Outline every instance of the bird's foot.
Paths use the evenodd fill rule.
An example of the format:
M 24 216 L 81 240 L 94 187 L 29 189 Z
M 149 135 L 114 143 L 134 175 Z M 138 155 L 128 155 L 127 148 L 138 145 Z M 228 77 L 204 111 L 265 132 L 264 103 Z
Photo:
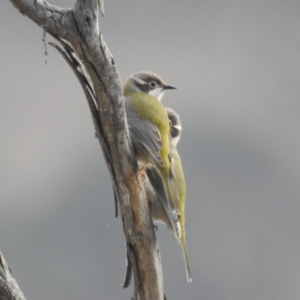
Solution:
M 144 181 L 146 177 L 145 173 L 143 172 L 144 170 L 144 166 L 143 166 L 139 168 L 139 170 L 142 180 Z

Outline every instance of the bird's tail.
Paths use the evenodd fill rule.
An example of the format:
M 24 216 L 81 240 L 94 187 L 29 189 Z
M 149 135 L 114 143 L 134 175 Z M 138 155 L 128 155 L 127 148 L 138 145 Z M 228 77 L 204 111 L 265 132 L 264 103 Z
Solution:
M 192 282 L 191 271 L 190 266 L 188 253 L 186 243 L 185 235 L 182 231 L 181 242 L 181 246 L 183 254 L 185 265 L 187 280 L 188 282 Z

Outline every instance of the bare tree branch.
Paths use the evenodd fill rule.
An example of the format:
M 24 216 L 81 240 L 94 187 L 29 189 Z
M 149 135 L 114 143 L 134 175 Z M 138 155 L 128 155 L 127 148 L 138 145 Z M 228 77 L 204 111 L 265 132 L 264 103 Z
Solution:
M 0 251 L 0 299 L 3 300 L 25 300 L 25 298 L 16 281 L 12 275 L 12 273 L 6 263 Z
M 103 14 L 103 3 L 98 0 L 77 0 L 74 9 L 63 9 L 40 0 L 10 0 L 15 7 L 23 14 L 27 16 L 50 34 L 61 43 L 63 49 L 56 45 L 52 44 L 63 56 L 76 75 L 83 89 L 89 105 L 97 136 L 102 148 L 107 165 L 112 179 L 115 196 L 119 203 L 127 246 L 127 255 L 130 260 L 134 274 L 135 287 L 133 299 L 163 300 L 163 293 L 162 276 L 158 246 L 149 213 L 144 188 L 137 170 L 137 164 L 132 152 L 125 111 L 124 102 L 119 75 L 113 58 L 103 39 L 98 26 L 98 12 L 100 8 Z

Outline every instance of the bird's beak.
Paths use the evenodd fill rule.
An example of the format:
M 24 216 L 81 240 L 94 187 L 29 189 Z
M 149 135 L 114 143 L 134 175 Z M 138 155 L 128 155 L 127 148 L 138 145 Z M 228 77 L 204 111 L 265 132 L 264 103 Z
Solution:
M 163 90 L 170 89 L 176 89 L 176 88 L 170 85 L 165 84 L 163 87 Z

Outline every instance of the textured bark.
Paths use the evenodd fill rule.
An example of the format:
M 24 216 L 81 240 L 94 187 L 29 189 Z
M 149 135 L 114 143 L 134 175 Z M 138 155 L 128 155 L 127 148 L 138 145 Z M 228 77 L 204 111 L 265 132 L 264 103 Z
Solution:
M 13 278 L 12 273 L 6 263 L 1 253 L 0 254 L 0 299 L 3 300 L 25 300 L 25 298 L 17 283 L 15 279 Z
M 130 260 L 135 279 L 134 299 L 163 299 L 162 275 L 160 262 L 159 251 L 148 210 L 148 206 L 143 185 L 137 170 L 137 164 L 132 152 L 125 111 L 124 102 L 119 75 L 113 58 L 103 39 L 98 26 L 98 12 L 100 8 L 103 13 L 103 5 L 97 0 L 77 0 L 74 9 L 63 9 L 52 5 L 44 1 L 36 0 L 10 0 L 15 7 L 23 14 L 27 16 L 55 38 L 63 47 L 52 44 L 63 56 L 76 75 L 83 89 L 88 102 L 95 128 L 97 137 L 101 145 L 103 152 L 112 180 L 115 196 L 120 208 L 127 247 L 127 256 Z

